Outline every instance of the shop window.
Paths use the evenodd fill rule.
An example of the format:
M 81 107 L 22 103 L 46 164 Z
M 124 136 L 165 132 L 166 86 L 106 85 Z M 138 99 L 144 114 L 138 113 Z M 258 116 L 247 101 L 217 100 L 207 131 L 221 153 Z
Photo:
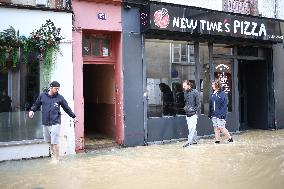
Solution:
M 221 44 L 214 44 L 213 47 L 213 54 L 216 55 L 232 55 L 233 53 L 233 49 L 231 45 Z
M 145 45 L 145 52 L 146 72 L 147 82 L 148 104 L 148 111 L 147 113 L 148 117 L 156 117 L 169 116 L 184 115 L 185 113 L 183 110 L 184 104 L 182 84 L 183 80 L 191 80 L 193 83 L 195 80 L 195 66 L 193 61 L 190 65 L 189 53 L 190 55 L 189 45 L 186 43 L 171 43 L 166 41 L 158 40 L 146 40 Z M 191 52 L 193 58 L 194 52 Z
M 39 111 L 35 113 L 34 119 L 29 119 L 27 116 L 27 112 L 35 101 L 40 91 L 40 79 L 39 63 L 35 60 L 31 60 L 26 64 L 20 64 L 15 68 L 7 67 L 0 67 L 0 134 L 0 142 L 18 141 L 25 140 L 30 140 L 42 138 L 41 115 Z
M 92 36 L 88 35 L 84 35 L 83 37 L 82 44 L 83 42 L 82 47 L 82 52 L 83 56 L 91 56 L 91 50 L 90 37 Z
M 249 56 L 258 57 L 259 55 L 259 49 L 256 47 L 238 47 L 237 50 L 237 55 L 240 56 Z
M 83 34 L 82 45 L 82 53 L 84 57 L 97 58 L 109 58 L 112 56 L 111 51 L 111 37 L 110 35 L 98 34 Z
M 172 62 L 175 63 L 184 63 L 188 64 L 189 63 L 193 64 L 194 62 L 194 48 L 193 44 L 181 43 L 173 43 L 171 44 L 172 50 Z

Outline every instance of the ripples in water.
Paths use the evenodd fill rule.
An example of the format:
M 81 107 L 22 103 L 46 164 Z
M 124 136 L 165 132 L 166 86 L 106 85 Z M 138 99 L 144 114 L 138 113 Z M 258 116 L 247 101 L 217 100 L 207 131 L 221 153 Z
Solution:
M 46 189 L 50 188 L 89 189 L 97 188 L 102 189 L 123 189 L 121 188 L 149 189 L 164 188 L 162 189 L 207 188 L 229 189 L 249 188 L 266 189 L 270 188 L 277 189 L 282 189 L 284 185 L 284 130 L 268 131 L 248 131 L 239 135 L 234 135 L 234 143 L 226 144 L 225 142 L 215 145 L 213 139 L 200 139 L 198 145 L 195 145 L 190 148 L 181 148 L 185 142 L 178 142 L 161 145 L 140 146 L 138 147 L 95 151 L 84 154 L 79 154 L 63 157 L 63 160 L 58 164 L 52 164 L 48 158 L 22 161 L 11 161 L 0 163 L 0 178 L 1 188 L 13 188 Z

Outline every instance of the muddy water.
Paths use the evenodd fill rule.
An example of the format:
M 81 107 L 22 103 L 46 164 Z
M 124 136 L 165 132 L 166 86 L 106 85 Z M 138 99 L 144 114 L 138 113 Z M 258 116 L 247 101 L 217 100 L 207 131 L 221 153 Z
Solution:
M 182 189 L 186 188 L 215 189 L 244 189 L 248 188 L 263 189 L 284 189 L 284 130 L 277 131 L 251 131 L 238 135 L 234 135 L 235 143 L 231 144 L 213 144 L 213 139 L 200 139 L 199 144 L 187 149 L 182 148 L 183 142 L 179 142 L 161 145 L 152 145 L 145 147 L 138 147 L 91 152 L 84 154 L 80 154 L 64 157 L 62 161 L 58 164 L 52 164 L 48 158 L 32 160 L 14 161 L 0 163 L 0 189 L 14 188 L 43 189 L 60 189 L 64 188 L 73 189 L 125 189 L 129 188 L 140 189 Z

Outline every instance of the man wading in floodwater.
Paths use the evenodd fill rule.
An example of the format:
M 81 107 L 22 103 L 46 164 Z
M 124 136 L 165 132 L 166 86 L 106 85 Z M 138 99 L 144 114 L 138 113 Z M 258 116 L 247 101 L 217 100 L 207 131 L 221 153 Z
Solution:
M 67 101 L 65 100 L 63 96 L 58 93 L 60 86 L 60 84 L 56 81 L 54 81 L 50 83 L 50 87 L 48 92 L 41 93 L 31 108 L 29 115 L 30 118 L 33 118 L 34 114 L 35 110 L 36 112 L 42 105 L 42 114 L 43 134 L 45 142 L 49 143 L 51 152 L 52 159 L 56 164 L 59 160 L 59 138 L 60 132 L 61 116 L 60 107 L 61 105 L 63 109 L 70 117 L 74 118 L 74 123 L 78 122 L 75 115 L 72 111 L 68 105 Z

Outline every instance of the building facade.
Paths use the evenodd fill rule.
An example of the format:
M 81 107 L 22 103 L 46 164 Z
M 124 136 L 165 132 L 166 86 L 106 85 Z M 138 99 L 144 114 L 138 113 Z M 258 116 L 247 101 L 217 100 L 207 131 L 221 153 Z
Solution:
M 137 125 L 128 134 L 125 129 L 125 135 L 133 136 L 133 132 L 137 134 L 135 138 L 128 137 L 129 144 L 138 143 L 142 144 L 160 141 L 184 138 L 188 135 L 185 118 L 182 112 L 178 112 L 177 101 L 170 104 L 172 112 L 164 112 L 162 94 L 159 88 L 159 83 L 166 83 L 171 89 L 175 98 L 183 80 L 187 79 L 192 81 L 201 95 L 201 108 L 199 115 L 197 129 L 200 136 L 213 134 L 211 120 L 207 118 L 209 98 L 212 91 L 210 81 L 217 78 L 222 81 L 229 98 L 227 126 L 231 133 L 249 129 L 278 129 L 283 128 L 284 124 L 282 117 L 283 111 L 280 100 L 283 93 L 282 76 L 283 68 L 280 60 L 283 56 L 283 22 L 280 18 L 283 1 L 274 1 L 269 3 L 265 1 L 183 1 L 134 1 L 128 0 L 123 3 L 122 15 L 123 33 L 123 65 L 125 69 L 124 78 L 124 96 L 128 95 L 124 105 L 125 125 Z M 127 104 L 135 105 L 136 119 L 126 119 L 135 110 L 127 111 Z M 134 70 L 141 77 L 137 80 L 127 74 Z M 140 15 L 140 23 L 129 19 Z M 138 95 L 132 95 L 132 91 L 137 91 Z M 126 52 L 131 48 L 131 53 Z M 136 122 L 142 118 L 142 122 Z
M 1 56 L 0 81 L 1 99 L 0 150 L 0 161 L 4 160 L 48 156 L 49 154 L 49 148 L 47 144 L 44 144 L 43 139 L 41 121 L 41 113 L 38 111 L 33 119 L 29 119 L 27 115 L 28 109 L 34 102 L 40 92 L 47 87 L 51 80 L 57 80 L 61 85 L 60 93 L 64 96 L 72 109 L 74 109 L 73 92 L 72 40 L 72 13 L 70 7 L 70 2 L 60 1 L 21 1 L 17 0 L 7 1 L 0 1 L 0 13 L 1 23 L 0 27 L 1 37 L 1 51 L 6 48 L 6 55 Z M 59 52 L 50 57 L 52 61 L 52 65 L 48 69 L 48 73 L 46 72 L 45 61 L 42 60 L 38 51 L 33 52 L 29 54 L 24 61 L 24 52 L 23 43 L 32 37 L 32 32 L 38 31 L 44 25 L 50 27 L 55 27 L 60 29 L 60 35 L 64 38 L 60 41 L 59 48 Z M 61 144 L 62 142 L 61 154 L 71 154 L 75 153 L 75 145 L 74 124 L 66 113 L 62 110 L 62 121 Z M 12 57 L 9 48 L 13 49 L 13 39 L 17 48 L 16 52 Z M 9 99 L 5 98 L 3 93 L 7 94 Z M 3 109 L 7 106 L 9 108 Z M 44 36 L 38 36 L 39 38 Z
M 73 21 L 73 55 L 74 77 L 74 88 L 75 110 L 78 114 L 79 121 L 76 127 L 76 151 L 84 151 L 84 142 L 86 137 L 93 138 L 97 138 L 102 136 L 106 136 L 112 139 L 118 144 L 123 145 L 123 140 L 124 136 L 123 129 L 123 88 L 122 79 L 123 77 L 121 51 L 121 34 L 122 30 L 121 23 L 121 2 L 117 0 L 96 0 L 92 1 L 73 1 L 74 18 Z

